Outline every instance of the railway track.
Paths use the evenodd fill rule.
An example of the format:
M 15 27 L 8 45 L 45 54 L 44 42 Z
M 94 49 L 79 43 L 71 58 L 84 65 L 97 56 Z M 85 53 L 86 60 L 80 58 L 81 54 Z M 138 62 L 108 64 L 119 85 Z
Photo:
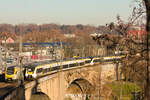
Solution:
M 18 83 L 17 82 L 13 83 L 10 83 L 0 82 L 0 97 L 2 97 L 8 93 L 10 91 L 15 88 L 16 88 Z
M 0 82 L 0 97 L 3 97 L 4 96 L 14 89 L 19 86 L 19 85 L 18 81 L 14 81 L 16 82 L 6 82 L 8 83 L 4 82 Z M 30 81 L 25 81 L 24 84 L 26 84 Z

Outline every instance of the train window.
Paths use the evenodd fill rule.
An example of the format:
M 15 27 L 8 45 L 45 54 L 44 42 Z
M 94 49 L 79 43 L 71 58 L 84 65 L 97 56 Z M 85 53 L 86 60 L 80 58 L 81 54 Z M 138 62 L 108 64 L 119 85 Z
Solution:
M 14 74 L 14 67 L 8 67 L 7 70 L 7 74 L 9 75 Z
M 72 63 L 74 64 L 69 64 L 69 67 L 73 67 L 76 66 L 76 63 Z
M 47 69 L 43 69 L 43 73 L 47 73 Z
M 78 63 L 74 63 L 75 66 L 78 66 Z
M 63 65 L 63 68 L 68 68 L 68 63 L 67 65 Z
M 79 66 L 79 63 L 75 63 L 76 66 Z
M 52 67 L 51 70 L 52 71 L 56 70 L 54 68 L 56 67 Z
M 113 59 L 109 59 L 105 60 L 105 62 L 111 62 L 112 60 Z
M 79 64 L 80 66 L 84 65 L 84 62 L 80 62 Z
M 50 72 L 50 68 L 48 68 L 47 71 Z
M 53 70 L 51 71 L 58 70 L 60 66 L 55 66 L 54 68 L 53 66 L 51 70 Z
M 105 60 L 105 62 L 111 62 L 115 60 L 112 59 L 109 59 Z
M 61 69 L 60 68 L 60 66 L 56 66 L 57 70 Z
M 92 62 L 100 62 L 100 59 L 97 59 Z
M 34 67 L 31 67 L 27 69 L 29 73 L 30 72 L 34 72 L 35 67 L 34 69 Z
M 41 68 L 37 69 L 37 72 L 35 73 L 41 73 L 43 69 Z
M 45 68 L 47 69 L 43 69 L 44 74 L 45 73 L 50 72 L 50 68 Z
M 86 60 L 85 62 L 86 64 L 91 62 L 91 60 Z
M 80 65 L 79 61 L 77 64 L 76 62 L 76 66 L 80 66 Z

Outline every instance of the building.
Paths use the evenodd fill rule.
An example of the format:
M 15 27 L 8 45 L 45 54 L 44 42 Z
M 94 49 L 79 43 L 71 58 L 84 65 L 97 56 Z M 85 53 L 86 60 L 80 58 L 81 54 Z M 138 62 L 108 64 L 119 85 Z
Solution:
M 145 27 L 137 26 L 131 26 L 128 31 L 127 34 L 129 36 L 135 36 L 140 37 L 147 34 Z
M 6 41 L 6 43 L 14 43 L 15 42 L 10 36 Z
M 58 59 L 62 58 L 62 57 L 64 54 L 64 50 L 62 50 L 65 45 L 67 45 L 67 43 L 59 42 L 55 43 L 49 42 L 45 42 L 47 43 L 23 43 L 23 47 L 25 48 L 26 52 L 32 52 L 30 56 L 31 58 L 36 60 L 39 59 L 46 59 L 50 58 L 54 59 Z
M 14 39 L 13 39 L 10 37 L 5 40 L 0 41 L 3 43 L 15 43 Z
M 69 38 L 74 38 L 75 36 L 75 34 L 64 34 L 64 37 Z

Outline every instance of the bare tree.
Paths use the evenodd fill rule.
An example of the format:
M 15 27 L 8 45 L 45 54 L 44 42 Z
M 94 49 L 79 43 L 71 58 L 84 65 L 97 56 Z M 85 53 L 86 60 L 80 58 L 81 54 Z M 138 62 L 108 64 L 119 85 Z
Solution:
M 130 18 L 128 23 L 124 23 L 121 19 L 120 16 L 117 16 L 118 23 L 117 24 L 111 23 L 108 26 L 110 30 L 110 33 L 114 32 L 114 29 L 118 35 L 113 36 L 113 38 L 112 39 L 112 35 L 106 34 L 108 35 L 103 35 L 99 37 L 96 37 L 95 41 L 96 40 L 100 45 L 100 43 L 102 39 L 104 40 L 107 47 L 107 48 L 110 47 L 109 49 L 116 50 L 113 48 L 117 48 L 118 44 L 120 50 L 124 50 L 128 51 L 127 56 L 123 61 L 124 66 L 123 69 L 123 70 L 128 81 L 135 80 L 142 83 L 144 81 L 142 80 L 144 77 L 145 83 L 143 87 L 145 92 L 145 99 L 148 100 L 150 97 L 150 79 L 149 56 L 149 47 L 150 29 L 150 1 L 148 0 L 136 0 L 136 3 L 140 3 L 134 7 L 133 10 L 132 16 Z M 140 19 L 142 21 L 140 22 L 143 22 L 143 18 L 147 18 L 145 19 L 146 23 L 146 27 L 147 35 L 139 38 L 139 37 L 136 36 L 128 37 L 128 31 L 132 25 L 139 25 Z M 142 25 L 144 23 L 142 23 L 140 24 Z M 137 78 L 134 77 L 131 76 L 137 76 L 135 77 Z M 138 79 L 137 77 L 141 77 L 139 78 Z M 137 68 L 139 67 L 140 69 Z
M 150 0 L 143 0 L 145 4 L 146 8 L 146 13 L 147 19 L 145 20 L 147 20 L 146 24 L 147 36 L 147 75 L 146 84 L 147 82 L 146 87 L 146 100 L 148 100 L 150 97 L 150 84 L 149 86 L 150 82 L 150 74 L 149 61 L 149 45 L 150 31 Z

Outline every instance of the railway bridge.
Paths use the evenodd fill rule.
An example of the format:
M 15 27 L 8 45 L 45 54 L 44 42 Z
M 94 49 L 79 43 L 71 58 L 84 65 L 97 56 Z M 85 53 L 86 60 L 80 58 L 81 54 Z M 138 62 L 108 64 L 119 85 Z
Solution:
M 65 70 L 61 70 L 57 72 L 50 75 L 47 75 L 36 80 L 29 81 L 25 81 L 23 86 L 18 86 L 14 84 L 8 83 L 12 85 L 1 88 L 1 86 L 0 89 L 0 100 L 31 100 L 32 97 L 38 92 L 42 93 L 46 95 L 51 99 L 49 100 L 67 100 L 64 98 L 73 98 L 71 99 L 74 100 L 84 100 L 82 99 L 86 97 L 84 96 L 91 96 L 96 94 L 97 96 L 103 91 L 99 91 L 107 81 L 108 78 L 112 80 L 111 81 L 119 79 L 116 76 L 118 75 L 121 64 L 116 63 L 112 62 L 108 62 L 110 63 L 102 63 L 95 65 L 83 67 L 81 67 Z M 1 83 L 1 85 L 0 86 L 5 85 L 5 83 Z M 77 99 L 73 99 L 74 98 L 79 98 Z
M 108 77 L 112 79 L 112 80 L 116 80 L 116 64 L 114 63 L 107 63 L 103 64 L 100 64 L 92 66 L 84 67 L 73 69 L 68 70 L 64 71 L 60 71 L 56 73 L 40 78 L 34 81 L 28 82 L 30 83 L 25 84 L 24 88 L 25 100 L 30 100 L 31 96 L 37 92 L 41 92 L 47 95 L 50 99 L 51 100 L 65 100 L 65 98 L 70 98 L 68 97 L 74 98 L 75 96 L 79 98 L 80 98 L 86 95 L 85 94 L 90 94 L 91 93 L 97 89 L 102 87 Z M 84 94 L 85 95 L 82 96 L 77 95 L 80 94 Z

